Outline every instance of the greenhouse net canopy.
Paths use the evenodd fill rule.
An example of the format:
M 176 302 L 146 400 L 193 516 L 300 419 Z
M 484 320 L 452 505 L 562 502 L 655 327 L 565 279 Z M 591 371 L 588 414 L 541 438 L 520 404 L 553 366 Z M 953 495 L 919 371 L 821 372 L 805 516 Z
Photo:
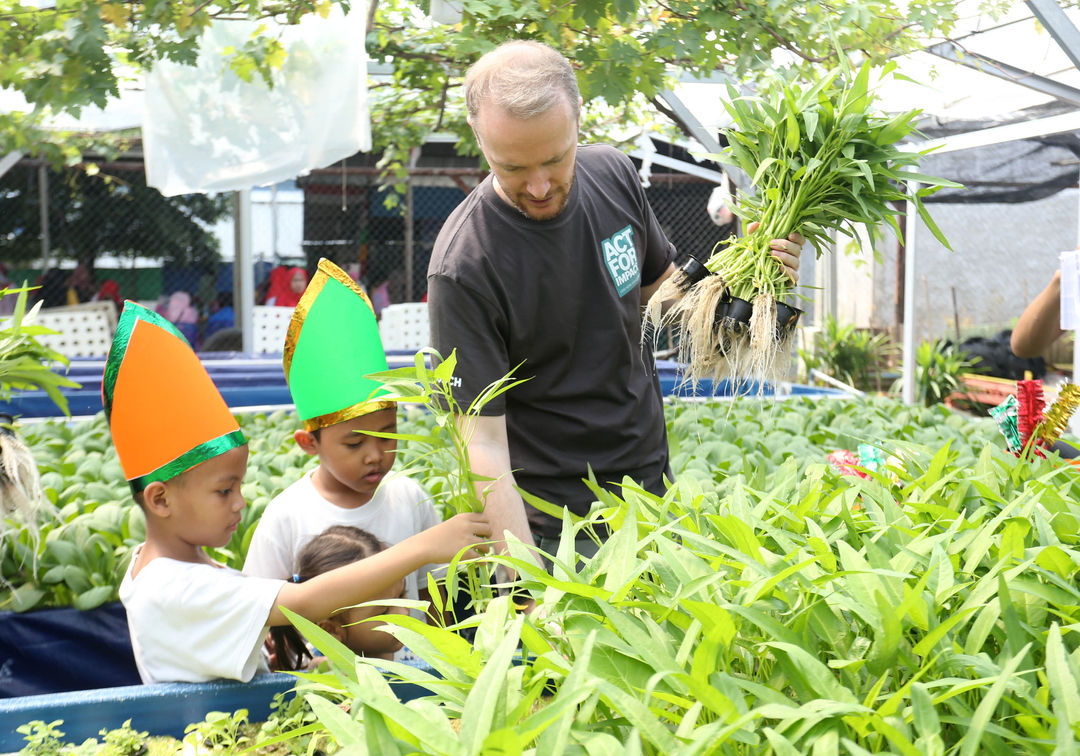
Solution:
M 960 18 L 949 39 L 930 39 L 925 49 L 896 58 L 898 72 L 912 81 L 890 78 L 878 89 L 880 107 L 889 112 L 922 109 L 919 129 L 927 139 L 947 146 L 923 161 L 922 171 L 962 183 L 965 189 L 940 191 L 928 201 L 949 203 L 1020 202 L 1042 199 L 1077 183 L 1080 154 L 1080 70 L 1032 9 L 1041 3 L 1017 3 L 997 19 L 980 13 L 979 2 L 962 0 L 957 5 Z M 714 81 L 681 83 L 674 92 L 705 131 L 714 133 L 732 124 L 721 102 L 727 97 L 726 85 Z M 1051 2 L 1080 39 L 1080 10 L 1074 7 L 1060 8 Z M 957 135 L 966 135 L 965 144 L 985 144 L 958 151 Z M 1027 125 L 1022 131 L 1011 132 L 1005 127 Z M 984 133 L 985 140 L 969 138 Z

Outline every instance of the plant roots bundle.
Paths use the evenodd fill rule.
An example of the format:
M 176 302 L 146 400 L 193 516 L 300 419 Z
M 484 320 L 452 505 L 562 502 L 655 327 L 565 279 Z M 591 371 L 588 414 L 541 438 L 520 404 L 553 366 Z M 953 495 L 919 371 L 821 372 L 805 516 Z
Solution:
M 28 534 L 31 542 L 36 547 L 39 535 L 39 518 L 42 512 L 53 510 L 43 496 L 40 476 L 35 460 L 29 448 L 14 433 L 10 426 L 11 416 L 0 414 L 0 519 L 8 520 Z M 36 575 L 36 558 L 30 568 Z
M 872 108 L 874 96 L 869 87 L 870 66 L 866 65 L 852 78 L 848 72 L 834 71 L 804 90 L 785 83 L 768 95 L 741 97 L 729 86 L 730 101 L 724 104 L 734 123 L 726 132 L 728 147 L 717 159 L 742 169 L 750 178 L 755 192 L 741 194 L 733 211 L 745 221 L 757 221 L 757 228 L 744 236 L 719 242 L 705 262 L 691 257 L 657 289 L 646 308 L 644 337 L 661 326 L 674 325 L 680 333 L 679 355 L 694 383 L 707 378 L 774 382 L 787 376 L 794 328 L 801 311 L 782 300 L 794 286 L 780 262 L 772 256 L 771 241 L 799 233 L 817 249 L 818 256 L 831 245 L 833 231 L 856 239 L 856 227 L 864 224 L 872 241 L 877 239 L 880 223 L 888 223 L 900 234 L 892 202 L 911 201 L 931 232 L 948 248 L 947 241 L 923 207 L 922 198 L 945 186 L 958 187 L 952 182 L 903 170 L 916 165 L 923 152 L 902 151 L 895 145 L 913 132 L 917 109 L 891 117 L 876 114 Z M 907 181 L 918 181 L 923 187 L 909 196 L 902 185 Z
M 704 267 L 691 257 L 691 261 L 680 268 L 660 286 L 647 305 L 644 321 L 653 326 L 673 324 L 679 329 L 678 360 L 689 366 L 688 377 L 695 383 L 703 379 L 732 381 L 740 386 L 747 380 L 759 381 L 759 391 L 765 383 L 775 383 L 786 378 L 791 341 L 801 310 L 779 301 L 768 291 L 752 292 L 750 300 L 733 296 L 723 275 L 706 275 L 696 282 L 684 268 Z M 661 305 L 670 302 L 670 308 L 661 316 Z

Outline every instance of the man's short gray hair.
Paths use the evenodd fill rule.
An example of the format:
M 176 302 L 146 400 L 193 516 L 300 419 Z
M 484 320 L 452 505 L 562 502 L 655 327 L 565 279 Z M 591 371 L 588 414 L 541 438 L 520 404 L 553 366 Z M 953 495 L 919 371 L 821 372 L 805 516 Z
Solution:
M 552 47 L 539 42 L 524 40 L 505 42 L 483 56 L 468 69 L 465 79 L 466 105 L 470 119 L 475 122 L 482 104 L 491 103 L 503 109 L 515 118 L 528 119 L 546 112 L 561 100 L 566 101 L 576 122 L 578 117 L 580 97 L 575 73 L 567 59 Z

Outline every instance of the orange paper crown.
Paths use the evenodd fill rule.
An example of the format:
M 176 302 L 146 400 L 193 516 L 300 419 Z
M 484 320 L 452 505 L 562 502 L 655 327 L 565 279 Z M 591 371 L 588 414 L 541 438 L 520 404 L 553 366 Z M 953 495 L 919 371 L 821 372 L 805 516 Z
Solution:
M 151 482 L 169 480 L 200 463 L 246 443 L 237 422 L 200 361 L 178 330 L 164 317 L 134 302 L 127 301 L 121 315 L 107 361 L 102 383 L 103 403 L 123 471 L 134 492 L 139 493 Z

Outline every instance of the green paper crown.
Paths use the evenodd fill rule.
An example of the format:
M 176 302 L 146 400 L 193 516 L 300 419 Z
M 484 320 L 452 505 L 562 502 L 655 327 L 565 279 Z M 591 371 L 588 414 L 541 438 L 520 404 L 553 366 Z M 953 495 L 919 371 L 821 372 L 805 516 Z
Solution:
M 299 416 L 306 430 L 315 430 L 383 409 L 394 407 L 394 402 L 379 398 L 390 393 L 383 384 L 365 376 L 387 370 L 388 366 L 372 304 L 361 288 L 343 271 L 329 260 L 321 259 L 316 272 L 296 307 L 287 332 L 283 359 L 285 376 Z

